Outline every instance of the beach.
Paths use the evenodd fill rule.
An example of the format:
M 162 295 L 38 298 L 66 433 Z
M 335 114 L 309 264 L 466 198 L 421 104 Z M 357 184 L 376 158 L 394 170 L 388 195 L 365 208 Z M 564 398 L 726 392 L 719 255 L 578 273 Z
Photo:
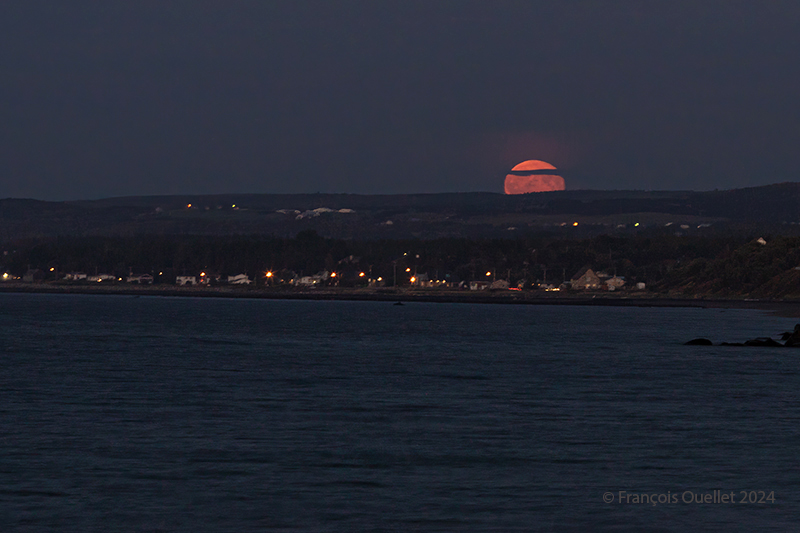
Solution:
M 61 294 L 93 294 L 139 296 L 149 296 L 312 300 L 383 301 L 390 302 L 470 303 L 532 305 L 567 305 L 641 307 L 667 307 L 753 309 L 769 311 L 777 316 L 800 318 L 800 301 L 739 298 L 701 298 L 681 297 L 644 291 L 572 291 L 556 292 L 509 290 L 493 291 L 486 290 L 478 291 L 451 289 L 401 288 L 353 288 L 331 287 L 309 289 L 292 287 L 208 286 L 140 285 L 116 283 L 79 284 L 73 283 L 33 283 L 5 282 L 0 285 L 0 292 Z

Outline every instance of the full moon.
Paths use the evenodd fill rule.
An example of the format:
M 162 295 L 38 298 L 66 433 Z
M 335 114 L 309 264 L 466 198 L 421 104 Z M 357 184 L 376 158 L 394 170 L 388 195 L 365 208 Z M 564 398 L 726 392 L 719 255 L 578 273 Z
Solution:
M 506 194 L 521 194 L 533 192 L 540 192 L 565 190 L 565 183 L 564 178 L 554 173 L 557 168 L 550 164 L 539 160 L 530 160 L 520 163 L 511 169 L 510 173 L 505 177 L 504 188 Z

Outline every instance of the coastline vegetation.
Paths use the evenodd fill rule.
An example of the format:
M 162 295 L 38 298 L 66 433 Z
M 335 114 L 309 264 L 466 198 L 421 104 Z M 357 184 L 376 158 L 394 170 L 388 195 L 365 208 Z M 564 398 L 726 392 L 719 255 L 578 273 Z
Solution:
M 587 267 L 626 279 L 625 289 L 643 282 L 649 293 L 681 297 L 717 297 L 800 298 L 800 237 L 791 237 L 699 236 L 659 235 L 599 236 L 582 239 L 564 239 L 546 235 L 509 239 L 461 239 L 457 238 L 348 241 L 321 237 L 314 230 L 301 232 L 291 239 L 254 235 L 212 236 L 182 235 L 161 235 L 118 237 L 52 237 L 4 243 L 0 269 L 12 280 L 34 270 L 42 273 L 36 281 L 57 283 L 69 272 L 108 273 L 124 280 L 132 273 L 153 275 L 154 284 L 173 285 L 177 276 L 207 274 L 210 279 L 223 279 L 227 275 L 247 274 L 257 286 L 290 284 L 293 279 L 322 271 L 338 273 L 325 283 L 342 287 L 412 287 L 421 280 L 435 280 L 452 287 L 472 281 L 508 280 L 510 287 L 526 290 L 563 285 L 577 272 Z

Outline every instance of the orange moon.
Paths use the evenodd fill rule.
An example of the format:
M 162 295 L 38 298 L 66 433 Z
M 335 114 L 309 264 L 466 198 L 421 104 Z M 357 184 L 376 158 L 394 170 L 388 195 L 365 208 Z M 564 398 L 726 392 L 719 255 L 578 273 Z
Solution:
M 565 182 L 563 177 L 549 171 L 556 171 L 555 167 L 543 161 L 535 160 L 529 160 L 521 163 L 512 168 L 509 174 L 505 177 L 504 190 L 506 194 L 521 194 L 533 192 L 540 192 L 565 190 Z

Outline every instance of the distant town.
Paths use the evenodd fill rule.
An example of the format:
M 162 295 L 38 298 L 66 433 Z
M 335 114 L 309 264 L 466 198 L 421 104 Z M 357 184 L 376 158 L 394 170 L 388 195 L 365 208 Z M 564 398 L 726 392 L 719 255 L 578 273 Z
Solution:
M 401 275 L 401 285 L 406 287 L 436 289 L 453 288 L 473 290 L 511 290 L 534 289 L 549 291 L 574 290 L 592 290 L 615 291 L 627 289 L 645 290 L 646 284 L 641 281 L 627 287 L 626 278 L 601 271 L 596 272 L 587 267 L 582 269 L 570 279 L 557 283 L 521 279 L 514 284 L 508 279 L 497 279 L 497 272 L 486 271 L 484 279 L 457 282 L 449 280 L 450 275 L 445 273 L 445 279 L 431 279 L 428 273 L 409 273 L 412 269 L 408 266 Z M 314 274 L 301 276 L 291 272 L 281 272 L 292 277 L 278 277 L 273 271 L 265 271 L 262 285 L 270 287 L 288 286 L 306 288 L 337 287 L 341 285 L 351 287 L 381 287 L 398 286 L 396 278 L 387 280 L 380 276 L 373 278 L 363 271 L 357 273 L 358 279 L 346 280 L 345 275 L 335 271 L 321 271 Z M 107 283 L 123 283 L 141 285 L 153 285 L 158 278 L 159 283 L 165 283 L 163 270 L 156 275 L 130 273 L 123 277 L 108 273 L 90 274 L 83 272 L 55 273 L 55 267 L 51 267 L 52 277 L 40 269 L 29 270 L 21 277 L 4 272 L 1 277 L 2 281 L 20 281 L 24 283 L 73 283 L 78 284 Z M 225 276 L 202 272 L 197 275 L 175 275 L 174 285 L 194 287 L 232 285 L 251 286 L 255 280 L 245 273 Z
M 602 235 L 585 239 L 567 239 L 547 235 L 510 239 L 415 239 L 352 241 L 326 238 L 309 229 L 291 238 L 237 235 L 227 236 L 195 236 L 63 237 L 31 239 L 7 243 L 0 259 L 0 284 L 11 285 L 81 287 L 90 286 L 148 286 L 205 288 L 224 287 L 241 290 L 302 291 L 322 289 L 403 289 L 419 291 L 537 291 L 555 293 L 642 293 L 689 297 L 703 296 L 792 299 L 800 297 L 800 237 L 774 236 L 695 236 L 664 234 L 614 236 Z

